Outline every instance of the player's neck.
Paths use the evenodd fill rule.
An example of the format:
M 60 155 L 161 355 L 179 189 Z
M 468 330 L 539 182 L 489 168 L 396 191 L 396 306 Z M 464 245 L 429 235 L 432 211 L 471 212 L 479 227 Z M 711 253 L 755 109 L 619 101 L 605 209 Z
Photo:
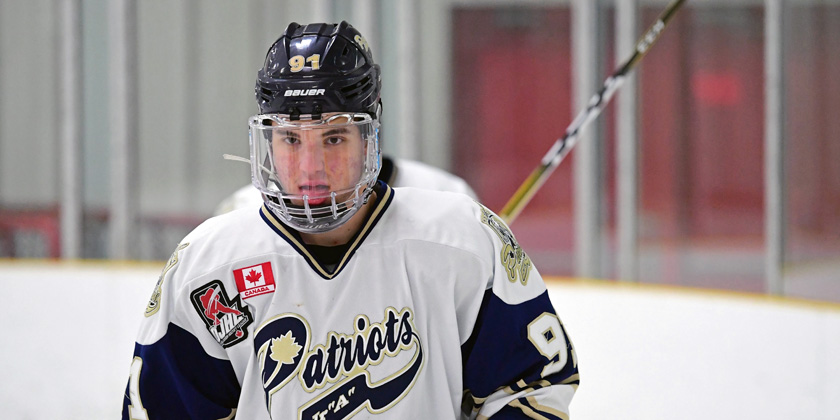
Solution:
M 336 246 L 348 243 L 361 228 L 367 219 L 370 212 L 377 200 L 376 192 L 373 192 L 370 197 L 367 203 L 360 208 L 348 221 L 336 228 L 330 231 L 321 233 L 308 233 L 300 232 L 301 239 L 307 244 L 323 246 Z

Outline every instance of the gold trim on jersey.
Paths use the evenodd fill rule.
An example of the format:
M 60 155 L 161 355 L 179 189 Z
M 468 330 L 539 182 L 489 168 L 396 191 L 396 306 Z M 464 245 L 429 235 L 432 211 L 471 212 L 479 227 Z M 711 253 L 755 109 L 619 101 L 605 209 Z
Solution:
M 565 420 L 569 419 L 568 413 L 565 413 L 550 407 L 539 404 L 534 397 L 525 397 L 528 403 L 527 405 L 522 403 L 519 399 L 512 400 L 508 405 L 518 408 L 527 416 L 534 419 L 543 419 L 548 420 L 550 419 L 539 412 L 537 410 L 547 413 Z
M 527 285 L 528 278 L 532 267 L 532 262 L 523 249 L 519 245 L 510 229 L 500 218 L 487 208 L 479 203 L 481 211 L 481 222 L 489 227 L 497 235 L 501 242 L 500 260 L 502 266 L 505 270 L 509 281 L 513 283 L 519 281 L 523 285 Z
M 569 418 L 568 414 L 557 410 L 551 407 L 539 404 L 534 396 L 529 396 L 528 394 L 539 389 L 550 387 L 554 385 L 569 385 L 576 391 L 578 387 L 579 378 L 579 374 L 575 374 L 557 384 L 553 384 L 549 381 L 543 379 L 527 384 L 521 379 L 514 384 L 501 389 L 501 391 L 511 396 L 520 393 L 526 393 L 521 397 L 511 400 L 508 405 L 518 408 L 530 418 L 541 419 L 547 419 L 536 410 L 541 411 L 566 420 Z M 527 402 L 527 405 L 520 402 L 523 397 Z
M 471 417 L 474 414 L 478 413 L 487 399 L 489 397 L 482 397 L 484 398 L 477 397 L 472 394 L 471 390 L 467 389 L 463 391 L 461 409 L 463 413 Z
M 562 384 L 569 384 L 573 385 L 576 389 L 580 380 L 580 376 L 579 373 L 577 373 L 564 380 L 559 383 Z
M 218 420 L 234 420 L 235 418 L 236 413 L 237 409 L 236 408 L 232 409 L 232 410 L 230 415 L 224 418 Z
M 342 258 L 332 271 L 326 269 L 309 251 L 296 233 L 294 233 L 277 218 L 264 204 L 260 211 L 267 223 L 303 256 L 312 268 L 322 277 L 326 279 L 331 279 L 340 273 L 356 250 L 364 239 L 370 232 L 389 204 L 393 195 L 393 191 L 390 186 L 384 184 L 385 188 L 376 191 L 381 195 L 362 227 L 353 238 L 350 245 L 345 252 Z
M 176 250 L 171 255 L 164 267 L 161 273 L 158 281 L 144 313 L 145 317 L 150 317 L 159 311 L 162 292 L 162 284 L 167 273 L 171 269 L 177 264 L 179 260 L 178 253 L 189 245 L 189 243 L 185 243 L 177 246 Z

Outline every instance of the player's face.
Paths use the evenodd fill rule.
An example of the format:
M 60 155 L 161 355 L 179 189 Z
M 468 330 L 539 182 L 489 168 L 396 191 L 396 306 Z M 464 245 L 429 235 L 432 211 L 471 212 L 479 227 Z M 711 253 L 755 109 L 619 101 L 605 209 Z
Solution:
M 327 124 L 314 127 L 299 128 L 286 126 L 272 130 L 272 153 L 279 181 L 287 194 L 302 196 L 307 195 L 311 206 L 325 205 L 330 203 L 330 192 L 346 190 L 355 186 L 359 181 L 364 170 L 365 146 L 359 127 L 339 123 Z M 338 201 L 346 200 L 353 192 L 347 192 L 336 197 Z M 302 200 L 292 200 L 295 205 L 303 205 Z

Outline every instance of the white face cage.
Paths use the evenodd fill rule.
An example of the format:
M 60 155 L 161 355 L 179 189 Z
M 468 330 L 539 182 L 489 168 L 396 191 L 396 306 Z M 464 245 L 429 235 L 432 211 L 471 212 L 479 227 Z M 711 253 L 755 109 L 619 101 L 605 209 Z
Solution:
M 331 113 L 313 121 L 309 115 L 301 115 L 300 119 L 292 120 L 288 115 L 274 114 L 255 115 L 249 119 L 252 175 L 252 183 L 263 195 L 266 205 L 289 226 L 301 232 L 318 233 L 330 231 L 348 221 L 369 198 L 381 167 L 381 160 L 378 137 L 379 123 L 367 113 Z

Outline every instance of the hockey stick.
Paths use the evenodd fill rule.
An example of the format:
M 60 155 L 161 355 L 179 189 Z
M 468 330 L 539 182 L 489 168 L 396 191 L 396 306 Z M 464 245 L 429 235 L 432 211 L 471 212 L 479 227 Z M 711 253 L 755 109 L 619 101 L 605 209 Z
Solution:
M 543 184 L 548 177 L 577 143 L 581 131 L 584 127 L 598 116 L 616 91 L 624 82 L 628 73 L 636 66 L 659 37 L 667 24 L 685 0 L 673 0 L 660 15 L 656 22 L 651 26 L 637 42 L 633 54 L 611 75 L 607 78 L 598 93 L 591 97 L 586 108 L 580 112 L 567 128 L 563 137 L 558 139 L 542 159 L 540 164 L 528 177 L 505 205 L 499 214 L 500 218 L 509 224 L 515 219 Z

